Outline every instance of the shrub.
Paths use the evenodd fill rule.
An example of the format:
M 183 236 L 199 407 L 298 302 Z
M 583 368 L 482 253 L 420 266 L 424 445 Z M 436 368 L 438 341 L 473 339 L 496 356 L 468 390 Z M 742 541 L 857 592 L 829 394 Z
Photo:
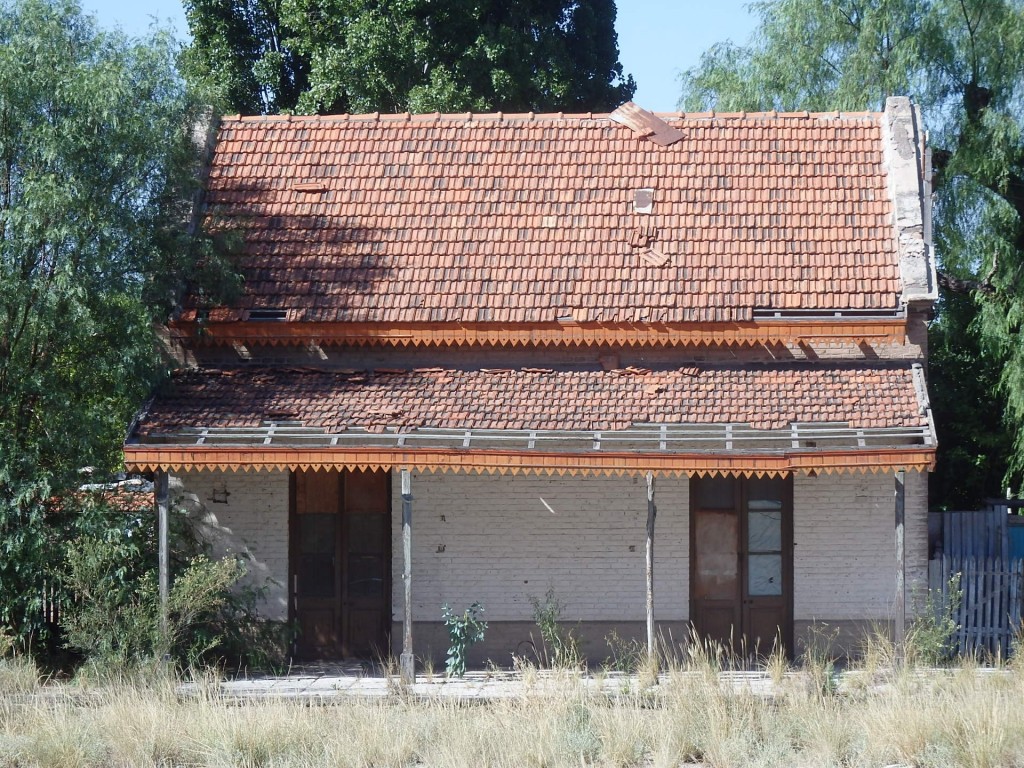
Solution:
M 83 493 L 65 502 L 72 528 L 63 547 L 63 562 L 52 570 L 62 596 L 60 622 L 65 645 L 94 665 L 132 666 L 168 656 L 183 667 L 216 664 L 265 667 L 281 666 L 290 635 L 285 624 L 260 621 L 255 608 L 265 588 L 239 585 L 246 568 L 241 561 L 210 559 L 180 498 L 171 506 L 170 525 L 171 584 L 167 633 L 161 633 L 157 573 L 157 543 L 151 493 L 134 494 L 139 500 L 126 499 L 128 493 Z
M 648 655 L 646 646 L 635 638 L 625 639 L 613 628 L 610 633 L 604 639 L 610 650 L 611 654 L 606 660 L 604 665 L 607 669 L 620 672 L 634 672 L 641 668 Z
M 215 631 L 218 616 L 233 599 L 231 590 L 245 570 L 238 561 L 230 559 L 212 561 L 197 555 L 174 580 L 169 591 L 167 625 L 163 627 L 156 574 L 154 570 L 145 571 L 133 579 L 125 579 L 119 550 L 96 538 L 86 537 L 69 547 L 65 583 L 77 600 L 64 608 L 62 623 L 68 645 L 82 651 L 89 661 L 115 667 L 131 667 L 150 660 L 170 657 L 189 665 L 199 663 L 220 643 L 221 637 Z
M 908 628 L 905 639 L 905 657 L 908 664 L 914 665 L 937 666 L 951 659 L 955 651 L 953 638 L 959 627 L 955 618 L 961 605 L 962 593 L 960 586 L 960 573 L 951 576 L 945 592 L 929 590 L 926 594 L 923 608 L 913 620 Z

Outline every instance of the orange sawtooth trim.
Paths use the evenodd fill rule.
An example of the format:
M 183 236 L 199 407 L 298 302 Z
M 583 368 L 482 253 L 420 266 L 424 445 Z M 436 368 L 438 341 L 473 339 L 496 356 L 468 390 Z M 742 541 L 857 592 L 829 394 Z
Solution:
M 588 454 L 552 453 L 529 451 L 373 448 L 343 449 L 306 449 L 277 446 L 254 448 L 206 446 L 169 446 L 132 445 L 124 447 L 127 470 L 136 472 L 194 470 L 243 471 L 335 468 L 348 469 L 409 468 L 417 470 L 549 474 L 615 475 L 645 473 L 685 475 L 732 474 L 766 474 L 854 472 L 875 472 L 893 469 L 932 470 L 935 462 L 935 448 L 921 446 L 849 451 L 794 451 L 768 455 L 683 453 L 649 454 L 604 452 Z
M 896 318 L 827 321 L 755 321 L 740 323 L 664 323 L 638 324 L 586 322 L 552 323 L 440 323 L 434 324 L 396 323 L 226 322 L 177 321 L 171 324 L 173 336 L 184 343 L 215 346 L 240 342 L 271 345 L 296 345 L 309 343 L 408 346 L 450 346 L 480 344 L 503 345 L 590 345 L 594 344 L 659 345 L 753 344 L 808 340 L 889 341 L 903 343 L 906 337 L 906 321 Z

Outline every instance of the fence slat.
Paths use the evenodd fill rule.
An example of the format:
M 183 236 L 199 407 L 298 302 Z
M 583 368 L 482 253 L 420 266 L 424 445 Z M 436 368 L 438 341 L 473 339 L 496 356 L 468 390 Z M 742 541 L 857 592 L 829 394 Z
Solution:
M 981 654 L 1006 658 L 1012 650 L 1012 642 L 1021 625 L 1024 614 L 1024 557 L 1008 560 L 1000 557 L 952 556 L 945 553 L 928 563 L 929 587 L 934 590 L 940 610 L 948 611 L 951 606 L 950 582 L 959 575 L 960 602 L 952 617 L 958 626 L 950 642 L 959 654 Z
M 1008 523 L 1009 509 L 1006 507 L 997 507 L 996 510 L 998 527 L 997 539 L 999 546 L 998 554 L 1004 564 L 1009 564 L 1009 546 Z

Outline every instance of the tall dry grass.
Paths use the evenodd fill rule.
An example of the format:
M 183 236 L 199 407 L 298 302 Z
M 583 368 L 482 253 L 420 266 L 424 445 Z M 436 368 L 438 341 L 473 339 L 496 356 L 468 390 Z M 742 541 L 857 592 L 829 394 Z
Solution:
M 160 676 L 59 686 L 23 683 L 31 678 L 21 668 L 18 686 L 0 689 L 0 766 L 88 767 L 95 766 L 441 766 L 445 767 L 674 766 L 697 764 L 722 768 L 734 766 L 960 766 L 975 768 L 1024 765 L 1024 671 L 1012 664 L 994 670 L 967 663 L 945 671 L 886 667 L 876 658 L 832 685 L 822 685 L 823 671 L 803 666 L 787 670 L 777 657 L 748 677 L 720 673 L 721 659 L 698 649 L 685 658 L 662 663 L 667 670 L 655 685 L 643 686 L 640 676 L 605 685 L 603 693 L 574 673 L 528 672 L 518 698 L 472 703 L 437 697 L 418 699 L 396 693 L 379 699 L 334 699 L 319 705 L 268 699 L 239 702 L 224 697 L 215 681 L 207 681 L 182 697 L 174 681 Z

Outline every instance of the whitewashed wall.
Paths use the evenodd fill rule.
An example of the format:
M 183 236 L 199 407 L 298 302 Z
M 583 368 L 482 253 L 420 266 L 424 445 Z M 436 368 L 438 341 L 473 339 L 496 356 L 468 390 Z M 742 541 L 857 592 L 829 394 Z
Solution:
M 565 605 L 566 621 L 641 621 L 644 617 L 644 551 L 647 491 L 642 477 L 552 477 L 414 473 L 412 483 L 414 502 L 414 616 L 417 621 L 439 621 L 442 603 L 459 608 L 479 599 L 490 621 L 531 621 L 530 595 L 541 597 L 551 585 Z M 797 621 L 890 619 L 895 595 L 893 504 L 893 474 L 801 476 L 794 481 L 794 617 Z M 203 506 L 206 533 L 216 552 L 246 556 L 252 584 L 269 585 L 264 616 L 283 620 L 287 615 L 289 481 L 286 472 L 234 473 L 197 472 L 180 475 L 184 490 Z M 662 622 L 688 619 L 688 480 L 662 477 L 655 481 L 658 512 L 655 542 L 657 616 Z M 927 569 L 927 476 L 910 471 L 906 488 L 908 592 L 925 585 Z M 398 621 L 402 614 L 401 502 L 398 477 L 393 478 L 393 616 Z M 214 490 L 228 492 L 226 504 L 214 502 Z
M 413 505 L 413 608 L 416 621 L 439 621 L 443 603 L 462 608 L 477 600 L 483 604 L 489 621 L 533 620 L 529 596 L 542 597 L 552 584 L 559 599 L 565 603 L 565 620 L 643 620 L 645 613 L 645 546 L 647 506 L 644 478 L 612 477 L 509 476 L 442 473 L 415 473 L 412 479 Z M 688 597 L 688 480 L 671 478 L 656 480 L 658 510 L 656 544 L 659 613 L 664 619 L 686 617 Z M 401 498 L 393 494 L 395 619 L 402 619 Z
M 647 492 L 642 478 L 583 478 L 414 473 L 413 606 L 416 621 L 438 621 L 442 603 L 465 607 L 476 599 L 483 603 L 489 620 L 531 620 L 530 595 L 542 595 L 552 583 L 570 621 L 644 620 L 644 550 Z M 895 585 L 894 475 L 881 473 L 798 477 L 794 482 L 794 620 L 885 620 L 893 615 Z M 656 614 L 660 621 L 687 620 L 689 595 L 688 480 L 661 477 L 655 482 L 658 511 L 656 534 Z M 907 566 L 908 592 L 927 583 L 927 475 L 910 471 L 906 477 Z M 393 500 L 394 617 L 402 619 L 401 503 L 397 492 Z
M 895 480 L 893 473 L 827 475 L 816 477 L 797 477 L 794 481 L 794 616 L 795 620 L 879 620 L 892 618 L 896 592 L 894 505 Z M 906 475 L 906 559 L 908 604 L 913 593 L 927 587 L 927 474 L 909 471 Z

